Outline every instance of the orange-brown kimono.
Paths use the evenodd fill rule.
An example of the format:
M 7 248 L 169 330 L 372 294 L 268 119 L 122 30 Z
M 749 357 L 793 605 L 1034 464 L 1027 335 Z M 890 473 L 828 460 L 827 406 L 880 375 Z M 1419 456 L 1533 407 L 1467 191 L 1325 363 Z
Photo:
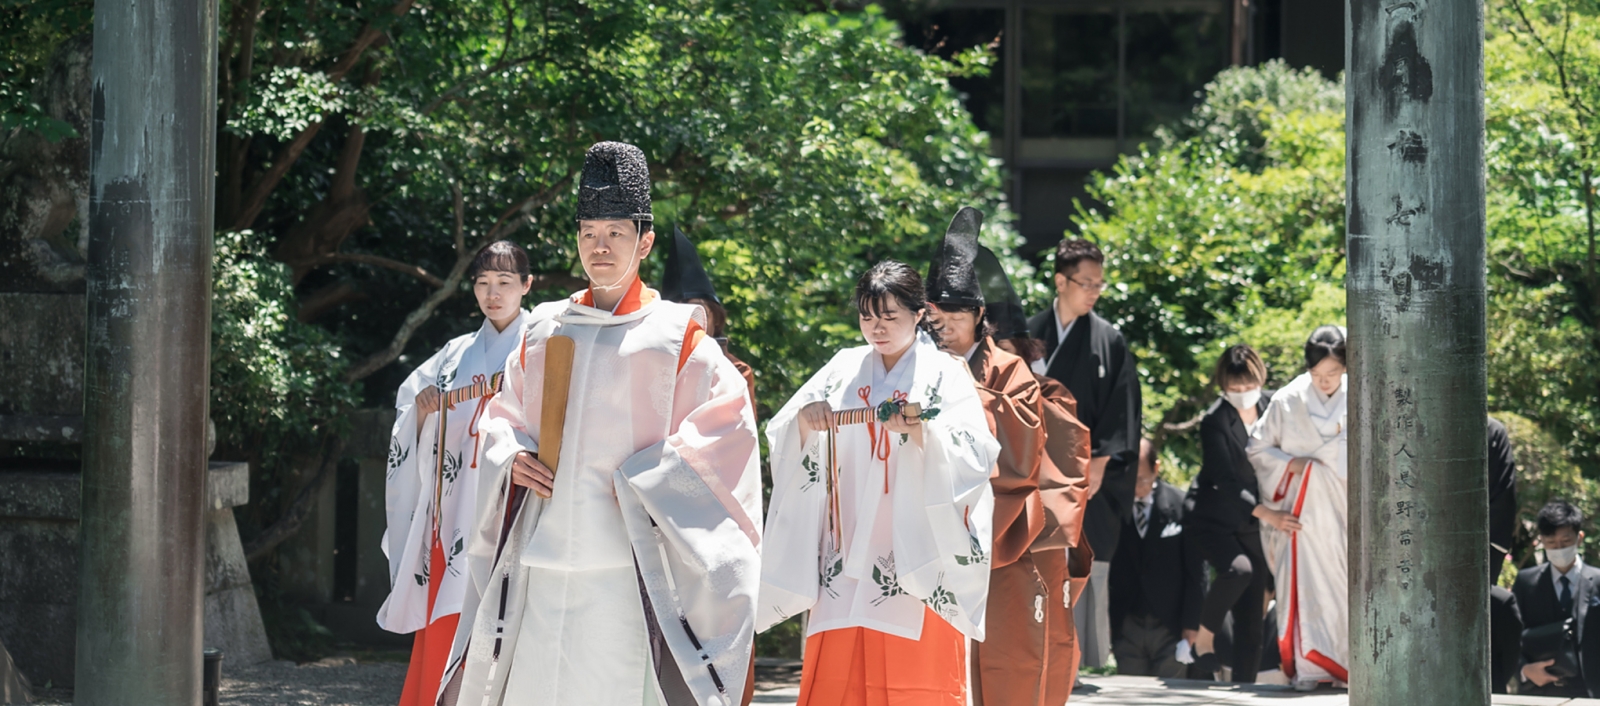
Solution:
M 989 706 L 1057 706 L 1066 701 L 1077 666 L 1076 637 L 1067 605 L 1067 548 L 1078 543 L 1087 480 L 1082 476 L 1088 461 L 1087 430 L 1074 418 L 1074 402 L 1063 386 L 1034 376 L 1023 359 L 999 348 L 988 338 L 981 341 L 969 360 L 991 428 L 1002 447 L 990 480 L 995 498 L 994 534 L 987 619 L 987 641 L 973 646 L 974 703 Z M 1054 385 L 1047 394 L 1043 382 Z
M 1031 549 L 1036 568 L 1049 587 L 1068 585 L 1068 595 L 1064 597 L 1054 588 L 1046 612 L 1049 665 L 1046 671 L 1045 702 L 1051 706 L 1066 703 L 1075 682 L 1081 656 L 1071 606 L 1077 602 L 1087 583 L 1094 555 L 1084 535 L 1083 522 L 1088 499 L 1090 456 L 1090 431 L 1076 416 L 1077 403 L 1070 391 L 1057 380 L 1035 375 L 1041 386 L 1046 432 L 1045 454 L 1040 467 L 1040 492 L 1046 525 Z

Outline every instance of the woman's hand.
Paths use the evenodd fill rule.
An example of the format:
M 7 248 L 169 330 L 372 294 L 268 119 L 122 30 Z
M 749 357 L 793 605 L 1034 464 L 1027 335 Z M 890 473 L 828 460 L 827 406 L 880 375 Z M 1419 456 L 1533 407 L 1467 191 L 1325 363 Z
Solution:
M 512 480 L 515 485 L 530 489 L 539 497 L 549 499 L 553 492 L 554 473 L 531 453 L 527 451 L 520 451 L 514 458 L 512 469 Z
M 429 386 L 418 393 L 415 399 L 416 411 L 419 419 L 435 412 L 439 411 L 441 396 L 437 387 Z
M 1252 512 L 1254 516 L 1278 530 L 1286 533 L 1297 532 L 1301 530 L 1302 526 L 1297 516 L 1289 512 L 1271 509 L 1263 505 L 1257 505 Z
M 915 441 L 920 444 L 923 440 L 923 426 L 921 418 L 917 416 L 908 416 L 902 413 L 892 414 L 884 424 L 890 432 L 909 435 Z
M 803 439 L 813 433 L 824 430 L 837 432 L 838 428 L 833 416 L 833 411 L 830 404 L 826 401 L 818 401 L 805 405 L 799 412 L 798 417 Z
M 1315 460 L 1307 457 L 1300 457 L 1291 460 L 1287 472 L 1293 475 L 1303 474 L 1309 466 Z

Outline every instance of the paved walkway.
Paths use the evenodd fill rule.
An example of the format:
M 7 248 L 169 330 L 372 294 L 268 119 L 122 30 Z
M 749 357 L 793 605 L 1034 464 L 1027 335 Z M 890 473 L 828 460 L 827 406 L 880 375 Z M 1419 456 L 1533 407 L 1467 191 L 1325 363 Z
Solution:
M 316 663 L 298 666 L 291 662 L 273 662 L 226 671 L 221 699 L 222 706 L 393 706 L 398 700 L 406 665 L 392 662 L 358 663 L 351 657 L 335 657 Z M 1295 706 L 1350 706 L 1346 692 L 1327 689 L 1308 694 L 1297 693 L 1288 687 L 1222 684 L 1208 682 L 1116 676 L 1084 676 L 1071 699 L 1070 706 L 1201 706 L 1267 703 L 1282 700 L 1296 700 Z M 759 667 L 755 704 L 793 706 L 798 695 L 798 665 L 767 663 Z M 1493 700 L 1494 706 L 1600 706 L 1600 700 L 1497 696 Z M 70 706 L 70 693 L 54 692 L 35 703 L 52 706 Z

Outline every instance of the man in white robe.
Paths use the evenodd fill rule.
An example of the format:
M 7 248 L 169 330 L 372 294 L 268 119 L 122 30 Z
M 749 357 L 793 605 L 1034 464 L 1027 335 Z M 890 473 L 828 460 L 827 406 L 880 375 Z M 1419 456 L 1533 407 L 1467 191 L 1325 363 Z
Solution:
M 599 143 L 589 151 L 580 188 L 580 253 L 591 282 L 590 290 L 534 309 L 524 343 L 508 360 L 506 381 L 483 426 L 492 439 L 484 456 L 493 469 L 480 493 L 484 518 L 467 551 L 474 582 L 481 593 L 456 639 L 459 705 L 680 704 L 736 704 L 743 690 L 753 645 L 761 534 L 761 493 L 756 427 L 743 379 L 705 332 L 699 308 L 663 301 L 637 278 L 638 263 L 650 250 L 648 174 L 641 151 L 629 144 Z M 553 336 L 570 337 L 576 346 L 560 456 L 553 475 L 530 456 L 540 444 L 546 347 Z M 518 507 L 513 500 L 517 485 L 534 489 Z
M 1343 338 L 1340 334 L 1337 362 L 1331 355 L 1275 393 L 1263 418 L 1254 430 L 1247 450 L 1261 487 L 1261 503 L 1271 509 L 1297 515 L 1299 530 L 1284 532 L 1265 522 L 1262 526 L 1263 545 L 1276 582 L 1276 613 L 1282 669 L 1300 690 L 1308 690 L 1323 682 L 1347 683 L 1349 661 L 1347 539 L 1347 473 L 1346 382 L 1343 372 Z M 1321 391 L 1313 376 L 1325 375 L 1332 394 Z

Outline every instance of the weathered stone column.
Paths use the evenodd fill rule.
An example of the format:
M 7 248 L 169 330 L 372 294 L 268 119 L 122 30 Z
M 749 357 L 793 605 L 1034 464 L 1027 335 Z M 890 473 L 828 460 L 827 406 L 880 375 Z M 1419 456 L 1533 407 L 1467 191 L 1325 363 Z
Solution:
M 94 11 L 93 102 L 89 244 L 86 291 L 88 316 L 75 700 L 80 706 L 201 703 L 202 597 L 213 204 L 217 6 L 215 0 L 99 0 Z
M 1349 0 L 1347 7 L 1348 279 L 1350 374 L 1350 527 L 1351 703 L 1372 706 L 1466 706 L 1489 703 L 1486 560 L 1487 552 L 1485 321 L 1485 183 L 1483 118 L 1482 5 L 1464 0 Z

